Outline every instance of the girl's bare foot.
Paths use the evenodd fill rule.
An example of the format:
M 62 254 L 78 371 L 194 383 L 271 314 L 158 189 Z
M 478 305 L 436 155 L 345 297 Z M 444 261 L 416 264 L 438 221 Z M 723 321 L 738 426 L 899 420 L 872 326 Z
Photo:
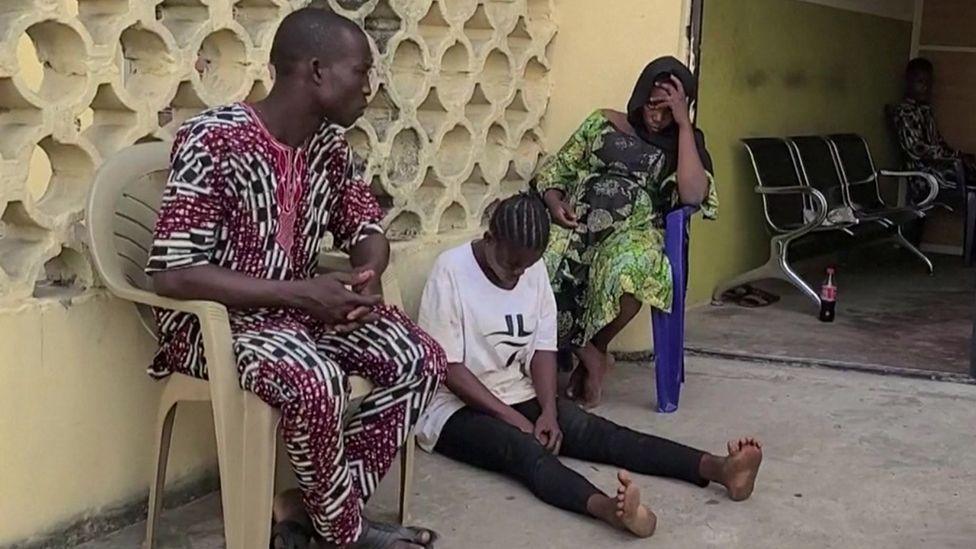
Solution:
M 656 529 L 657 518 L 653 512 L 640 502 L 640 489 L 634 484 L 630 475 L 627 471 L 621 470 L 618 474 L 619 485 L 616 498 L 617 508 L 616 515 L 622 527 L 637 536 L 643 538 L 650 537 Z
M 632 481 L 629 472 L 621 470 L 618 474 L 618 479 L 620 483 L 616 496 L 612 498 L 602 493 L 596 493 L 588 499 L 586 507 L 589 514 L 613 527 L 643 538 L 651 536 L 656 528 L 657 518 L 653 512 L 641 503 L 639 489 Z
M 728 441 L 728 450 L 729 454 L 722 465 L 721 482 L 727 489 L 730 498 L 734 501 L 741 501 L 750 497 L 754 489 L 755 481 L 763 458 L 761 442 L 754 438 L 743 438 L 735 440 Z

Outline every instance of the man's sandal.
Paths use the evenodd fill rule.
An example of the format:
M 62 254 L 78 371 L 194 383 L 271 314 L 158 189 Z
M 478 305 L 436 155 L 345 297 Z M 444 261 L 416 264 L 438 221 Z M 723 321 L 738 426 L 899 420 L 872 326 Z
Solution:
M 356 549 L 386 549 L 393 548 L 397 542 L 404 542 L 419 545 L 426 549 L 433 549 L 435 543 L 439 536 L 435 531 L 425 528 L 401 526 L 392 524 L 369 521 L 364 519 L 363 532 L 360 538 L 352 547 Z
M 273 525 L 271 535 L 270 549 L 309 549 L 314 533 L 309 527 L 296 521 L 284 520 Z

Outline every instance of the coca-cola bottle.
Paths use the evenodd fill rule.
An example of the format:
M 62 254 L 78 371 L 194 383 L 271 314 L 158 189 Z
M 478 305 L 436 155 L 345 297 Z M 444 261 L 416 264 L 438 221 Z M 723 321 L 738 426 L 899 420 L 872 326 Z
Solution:
M 835 269 L 831 267 L 826 270 L 827 275 L 820 292 L 821 302 L 821 306 L 819 316 L 819 320 L 823 322 L 833 322 L 835 317 L 835 313 L 837 293 L 837 289 L 834 279 Z

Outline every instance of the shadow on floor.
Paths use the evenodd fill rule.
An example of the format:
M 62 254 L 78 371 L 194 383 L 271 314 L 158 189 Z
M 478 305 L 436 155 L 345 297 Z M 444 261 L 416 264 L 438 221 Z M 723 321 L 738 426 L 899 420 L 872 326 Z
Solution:
M 690 311 L 687 318 L 687 348 L 692 351 L 723 356 L 768 359 L 885 370 L 917 370 L 968 375 L 976 282 L 976 269 L 965 269 L 959 257 L 937 256 L 935 274 L 928 276 L 918 261 L 890 248 L 863 249 L 843 260 L 817 259 L 800 264 L 799 271 L 818 291 L 828 265 L 837 265 L 839 290 L 836 322 L 819 323 L 815 304 L 788 284 L 775 281 L 755 285 L 782 297 L 781 301 L 768 307 L 751 309 L 731 304 L 703 306 Z

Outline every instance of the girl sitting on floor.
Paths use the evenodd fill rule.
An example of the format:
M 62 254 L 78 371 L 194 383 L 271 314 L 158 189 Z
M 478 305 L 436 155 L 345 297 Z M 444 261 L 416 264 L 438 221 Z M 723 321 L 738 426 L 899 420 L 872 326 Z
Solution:
M 557 309 L 542 255 L 549 241 L 550 219 L 545 204 L 535 196 L 519 195 L 501 202 L 493 213 L 485 237 L 441 254 L 432 271 L 422 297 L 419 324 L 444 347 L 449 365 L 446 380 L 416 427 L 421 448 L 488 470 L 503 473 L 520 481 L 545 503 L 593 517 L 643 538 L 652 535 L 658 519 L 640 500 L 640 493 L 629 472 L 681 479 L 702 487 L 714 481 L 725 486 L 731 499 L 738 501 L 750 497 L 762 458 L 761 444 L 753 438 L 739 438 L 728 443 L 728 456 L 720 457 L 651 435 L 639 433 L 582 410 L 575 402 L 557 399 Z M 621 467 L 616 495 L 609 496 L 557 459 L 558 455 Z

